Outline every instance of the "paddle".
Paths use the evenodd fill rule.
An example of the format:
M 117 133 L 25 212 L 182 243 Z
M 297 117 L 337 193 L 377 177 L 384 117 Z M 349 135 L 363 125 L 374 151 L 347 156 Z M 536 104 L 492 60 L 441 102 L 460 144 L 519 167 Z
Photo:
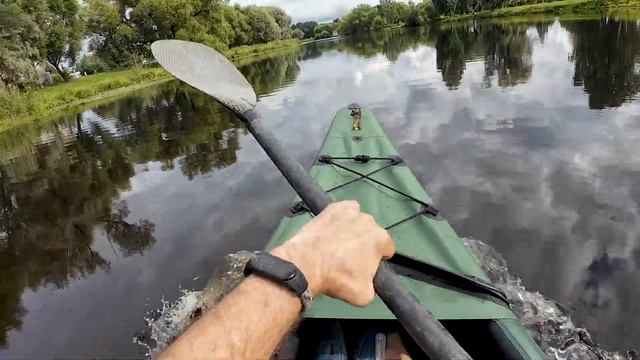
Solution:
M 328 195 L 320 187 L 300 163 L 292 158 L 263 121 L 254 108 L 257 100 L 255 92 L 244 76 L 222 55 L 213 49 L 201 44 L 177 40 L 161 40 L 152 44 L 153 55 L 164 68 L 179 79 L 211 96 L 231 111 L 242 121 L 313 214 L 319 214 L 331 201 Z M 387 263 L 381 262 L 374 279 L 374 286 L 377 294 L 398 319 L 420 347 L 432 359 L 454 359 L 467 360 L 471 358 L 442 325 L 401 282 L 399 277 Z

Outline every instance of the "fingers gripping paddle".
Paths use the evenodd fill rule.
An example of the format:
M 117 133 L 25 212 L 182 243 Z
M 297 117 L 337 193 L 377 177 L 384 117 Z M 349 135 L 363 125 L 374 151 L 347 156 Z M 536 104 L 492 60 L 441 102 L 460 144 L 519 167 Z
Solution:
M 257 98 L 253 89 L 244 76 L 222 55 L 213 49 L 201 44 L 177 40 L 161 40 L 152 44 L 153 55 L 164 68 L 179 79 L 211 96 L 234 113 L 242 121 L 313 214 L 319 214 L 331 201 L 329 197 L 302 166 L 289 155 L 255 110 Z M 417 299 L 400 281 L 399 277 L 386 262 L 381 262 L 374 279 L 374 285 L 376 292 L 430 359 L 454 359 L 467 360 L 471 358 L 442 325 Z

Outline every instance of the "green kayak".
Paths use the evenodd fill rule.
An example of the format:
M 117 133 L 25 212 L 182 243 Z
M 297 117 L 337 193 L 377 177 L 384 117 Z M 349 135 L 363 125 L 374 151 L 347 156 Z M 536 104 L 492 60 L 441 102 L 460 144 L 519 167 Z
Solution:
M 395 149 L 370 110 L 353 104 L 337 112 L 315 163 L 310 170 L 311 174 L 334 201 L 353 199 L 359 202 L 363 211 L 374 216 L 378 223 L 386 227 L 396 243 L 397 253 L 390 261 L 408 288 L 443 324 L 474 359 L 544 359 L 543 353 L 509 307 L 504 294 L 493 286 L 477 262 L 447 221 L 442 219 L 432 201 Z M 328 297 L 316 298 L 295 333 L 297 358 L 312 358 L 323 336 L 322 329 L 338 324 L 346 342 L 346 352 L 353 358 L 358 346 L 357 333 L 365 333 L 370 329 L 396 330 L 400 332 L 403 342 L 409 351 L 417 351 L 393 315 L 379 298 L 367 307 L 358 308 Z M 282 220 L 267 247 L 271 249 L 286 241 L 313 216 L 297 198 L 290 214 Z M 413 359 L 425 357 L 416 352 Z

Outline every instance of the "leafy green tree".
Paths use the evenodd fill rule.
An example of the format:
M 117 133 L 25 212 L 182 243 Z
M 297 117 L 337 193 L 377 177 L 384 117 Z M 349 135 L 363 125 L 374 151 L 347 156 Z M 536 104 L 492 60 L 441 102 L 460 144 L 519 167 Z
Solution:
M 43 17 L 47 10 L 43 1 L 33 1 L 32 3 L 16 2 L 8 4 L 0 3 L 0 79 L 3 86 L 25 89 L 38 85 L 38 74 L 35 66 L 40 56 L 39 48 L 44 44 L 44 35 L 37 23 L 38 17 Z
M 403 24 L 409 13 L 410 7 L 407 3 L 398 2 L 394 0 L 380 0 L 377 7 L 380 15 L 384 21 L 385 25 L 390 25 Z
M 249 22 L 249 18 L 245 13 L 241 11 L 241 7 L 238 5 L 233 6 L 235 7 L 223 6 L 226 21 L 230 26 L 233 32 L 233 35 L 229 44 L 230 47 L 251 44 L 251 34 L 252 28 Z
M 337 30 L 342 34 L 353 34 L 361 32 L 371 32 L 374 18 L 379 15 L 378 8 L 365 4 L 361 4 L 357 6 L 341 19 Z
M 291 19 L 289 15 L 283 10 L 279 8 L 275 7 L 265 7 L 265 9 L 273 18 L 277 24 L 279 28 L 280 34 L 278 39 L 287 39 L 291 38 L 292 34 L 291 23 Z
M 137 56 L 142 52 L 141 45 L 142 42 L 138 33 L 134 28 L 132 23 L 127 15 L 127 8 L 128 4 L 122 4 L 118 2 L 110 0 L 85 0 L 85 5 L 81 11 L 81 16 L 86 27 L 85 30 L 89 40 L 89 49 L 95 53 L 100 59 L 104 61 L 108 68 L 113 68 L 129 66 L 135 64 Z
M 293 38 L 302 39 L 306 38 L 305 37 L 305 35 L 303 31 L 299 29 L 295 29 L 294 31 L 293 29 L 292 36 Z
M 268 10 L 262 7 L 254 6 L 249 6 L 243 9 L 243 11 L 248 18 L 252 28 L 251 33 L 251 43 L 263 43 L 281 39 L 281 30 L 278 24 Z
M 301 30 L 304 34 L 304 38 L 310 38 L 314 37 L 315 33 L 315 29 L 318 24 L 317 22 L 313 21 L 309 21 L 305 22 L 299 22 L 293 25 L 292 24 L 292 29 L 297 29 Z
M 131 13 L 131 18 L 141 36 L 142 40 L 146 42 L 151 42 L 160 39 L 174 39 L 181 29 L 193 26 L 196 21 L 193 15 L 196 10 L 194 1 L 190 0 L 140 0 Z
M 50 14 L 48 21 L 41 24 L 43 32 L 46 34 L 46 40 L 43 52 L 46 59 L 64 79 L 68 78 L 67 71 L 64 71 L 63 64 L 73 65 L 75 62 L 80 50 L 83 33 L 83 24 L 79 16 L 79 7 L 76 0 L 46 0 Z
M 455 7 L 455 0 L 432 0 L 432 1 L 436 14 L 441 15 L 450 15 L 454 13 Z
M 77 66 L 77 69 L 80 73 L 89 75 L 98 73 L 106 71 L 109 69 L 107 64 L 104 61 L 94 54 L 90 55 L 85 54 L 81 58 Z
M 379 15 L 375 17 L 371 25 L 371 29 L 374 30 L 378 31 L 384 29 L 387 24 L 387 23 L 383 18 L 383 17 Z
M 313 35 L 317 38 L 327 38 L 333 36 L 334 31 L 336 31 L 337 27 L 336 23 L 330 22 L 332 23 L 324 23 L 318 24 L 315 28 L 315 35 Z

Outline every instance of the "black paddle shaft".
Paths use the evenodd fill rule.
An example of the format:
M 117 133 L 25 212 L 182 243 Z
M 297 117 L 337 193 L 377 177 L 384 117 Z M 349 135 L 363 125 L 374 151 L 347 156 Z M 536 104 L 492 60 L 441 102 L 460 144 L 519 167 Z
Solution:
M 379 264 L 374 280 L 375 291 L 429 358 L 438 359 L 470 360 L 471 358 L 452 336 L 434 316 L 401 282 L 399 277 L 389 265 L 384 261 Z M 245 124 L 254 137 L 302 200 L 314 214 L 318 214 L 331 203 L 329 196 L 317 183 L 300 163 L 291 157 L 262 119 L 257 112 L 251 110 L 241 114 L 236 113 Z

